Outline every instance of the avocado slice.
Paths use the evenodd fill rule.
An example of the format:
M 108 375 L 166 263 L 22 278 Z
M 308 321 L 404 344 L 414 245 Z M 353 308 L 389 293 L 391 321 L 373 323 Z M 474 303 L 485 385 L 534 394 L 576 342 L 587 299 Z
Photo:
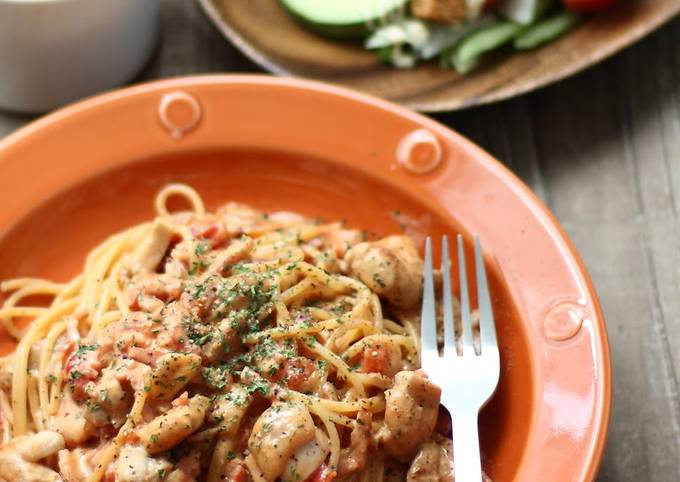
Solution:
M 409 0 L 281 0 L 282 5 L 309 29 L 323 36 L 335 39 L 353 39 L 365 37 L 371 29 L 378 25 L 381 19 L 403 7 L 407 4 Z

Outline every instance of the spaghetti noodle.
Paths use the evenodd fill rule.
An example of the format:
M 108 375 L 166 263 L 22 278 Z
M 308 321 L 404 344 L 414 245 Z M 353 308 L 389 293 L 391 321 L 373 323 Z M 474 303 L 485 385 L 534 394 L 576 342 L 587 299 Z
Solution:
M 27 277 L 1 283 L 5 298 L 0 317 L 4 329 L 19 342 L 15 351 L 0 362 L 0 416 L 2 431 L 0 480 L 131 481 L 343 481 L 421 480 L 425 465 L 416 465 L 424 447 L 434 444 L 440 392 L 418 368 L 417 311 L 420 299 L 422 263 L 411 240 L 402 235 L 369 242 L 360 231 L 344 228 L 341 223 L 319 223 L 288 212 L 265 214 L 232 202 L 213 213 L 207 212 L 200 196 L 189 186 L 172 183 L 161 190 L 155 199 L 156 219 L 111 236 L 88 255 L 83 273 L 65 285 Z M 191 211 L 170 212 L 166 201 L 179 195 L 189 203 Z M 24 306 L 22 302 L 37 294 L 53 297 L 50 306 Z M 14 322 L 20 317 L 32 319 L 25 331 Z

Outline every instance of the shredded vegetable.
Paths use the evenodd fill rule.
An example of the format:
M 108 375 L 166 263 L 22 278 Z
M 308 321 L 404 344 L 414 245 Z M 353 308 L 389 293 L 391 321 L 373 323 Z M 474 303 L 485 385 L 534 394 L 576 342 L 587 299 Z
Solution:
M 555 40 L 569 31 L 580 21 L 581 17 L 577 13 L 569 11 L 562 11 L 533 25 L 516 37 L 514 41 L 514 47 L 519 50 L 523 50 L 532 49 Z

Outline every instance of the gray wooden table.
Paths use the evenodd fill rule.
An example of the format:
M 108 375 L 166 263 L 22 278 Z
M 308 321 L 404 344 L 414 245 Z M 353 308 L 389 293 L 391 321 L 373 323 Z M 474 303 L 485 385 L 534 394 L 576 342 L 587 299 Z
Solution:
M 538 193 L 557 216 L 579 250 L 595 282 L 607 318 L 614 368 L 614 406 L 607 450 L 598 480 L 629 482 L 680 482 L 680 57 L 680 20 L 670 25 L 603 64 L 573 78 L 524 97 L 487 107 L 436 116 L 439 120 L 466 135 L 504 162 Z M 194 73 L 259 70 L 222 39 L 192 2 L 185 0 L 165 0 L 162 21 L 163 36 L 160 48 L 142 75 L 143 80 Z M 0 137 L 31 120 L 27 117 L 0 113 Z

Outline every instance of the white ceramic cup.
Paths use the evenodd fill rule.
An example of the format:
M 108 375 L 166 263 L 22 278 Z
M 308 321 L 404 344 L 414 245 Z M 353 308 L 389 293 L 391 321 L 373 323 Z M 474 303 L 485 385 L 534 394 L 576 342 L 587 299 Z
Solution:
M 0 108 L 15 111 L 34 113 L 43 112 L 84 97 L 121 85 L 134 77 L 149 59 L 157 41 L 160 0 L 0 0 Z

